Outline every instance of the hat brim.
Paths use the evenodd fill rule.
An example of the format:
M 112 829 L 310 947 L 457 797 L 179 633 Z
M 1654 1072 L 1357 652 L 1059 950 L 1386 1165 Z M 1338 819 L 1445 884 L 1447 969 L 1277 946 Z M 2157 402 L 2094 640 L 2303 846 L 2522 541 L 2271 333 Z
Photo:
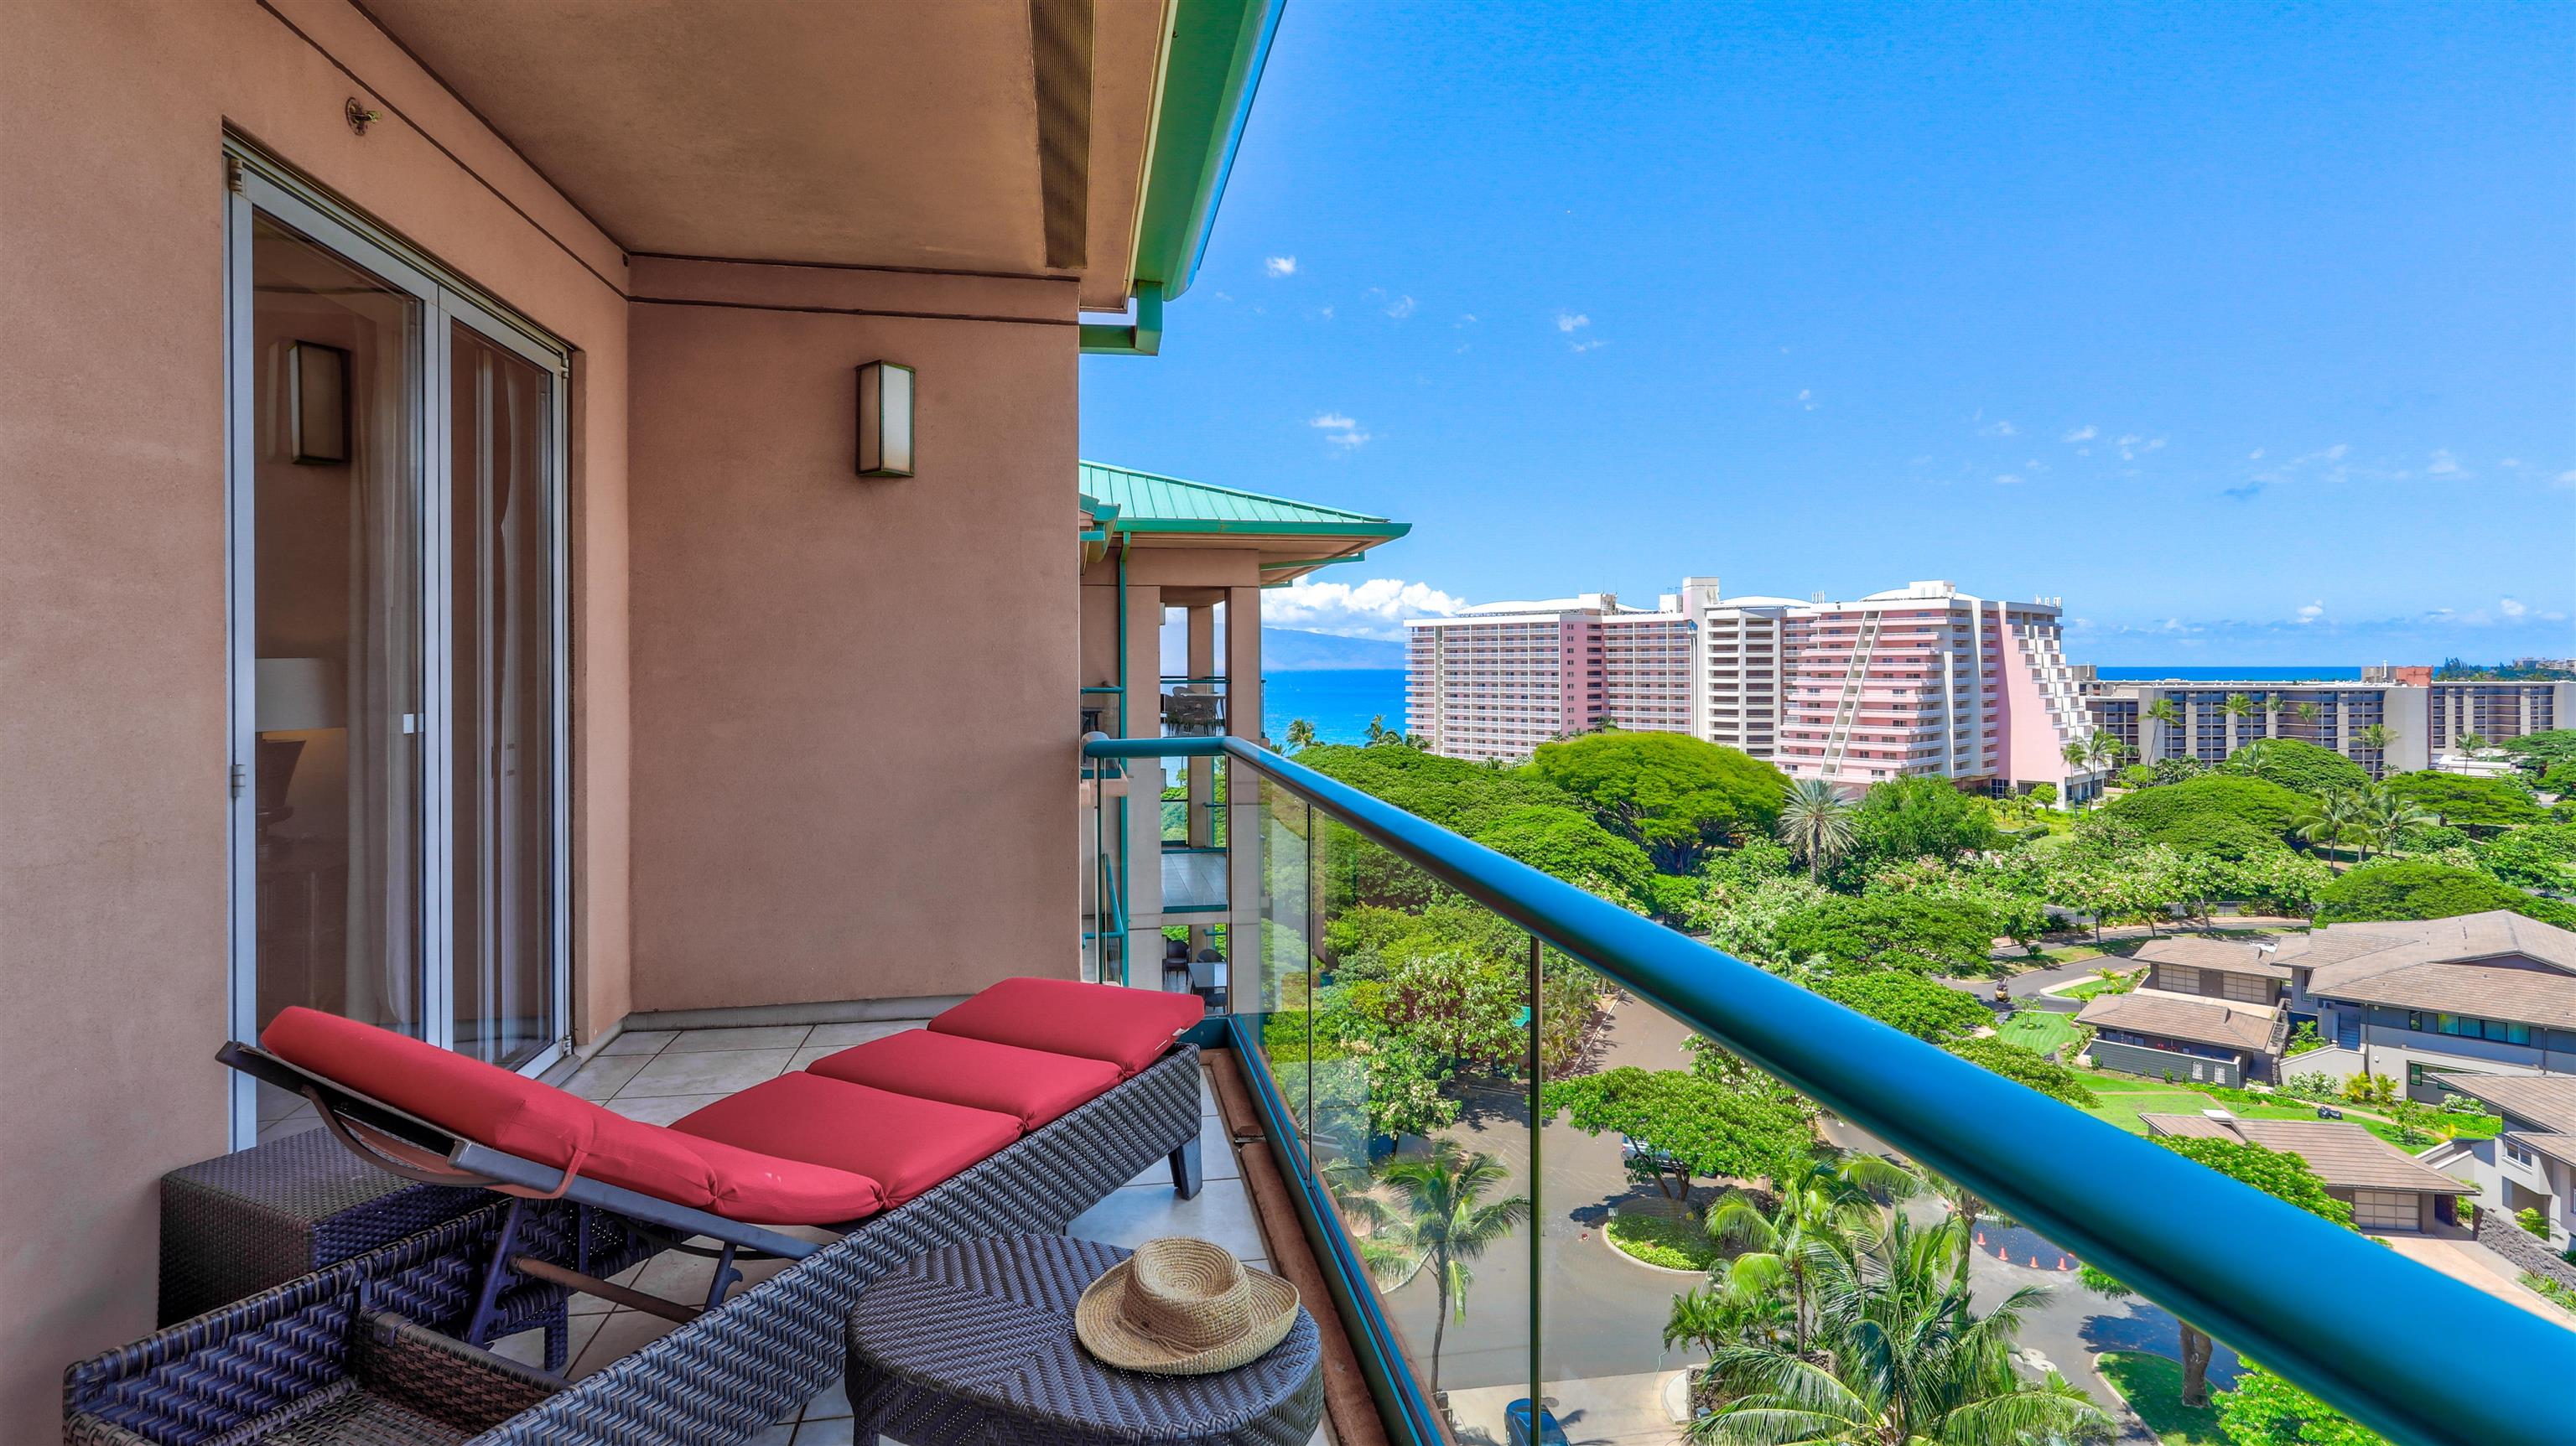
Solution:
M 1137 1329 L 1128 1319 L 1124 1308 L 1132 1276 L 1132 1257 L 1111 1267 L 1086 1288 L 1075 1311 L 1075 1333 L 1080 1344 L 1095 1358 L 1108 1365 L 1144 1373 L 1175 1375 L 1207 1374 L 1232 1369 L 1257 1359 L 1277 1346 L 1294 1326 L 1300 1303 L 1296 1286 L 1280 1277 L 1247 1266 L 1242 1269 L 1254 1299 L 1251 1323 L 1237 1338 L 1196 1350 L 1181 1348 Z

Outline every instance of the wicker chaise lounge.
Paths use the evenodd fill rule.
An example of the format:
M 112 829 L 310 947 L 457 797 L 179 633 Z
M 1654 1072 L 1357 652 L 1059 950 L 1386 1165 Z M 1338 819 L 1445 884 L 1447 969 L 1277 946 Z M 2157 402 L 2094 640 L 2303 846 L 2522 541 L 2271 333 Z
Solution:
M 257 1049 L 228 1045 L 225 1062 L 310 1097 L 343 1143 L 402 1175 L 493 1188 L 513 1201 L 479 1267 L 478 1302 L 513 1278 L 576 1287 L 687 1322 L 656 1343 L 470 1437 L 477 1442 L 726 1442 L 746 1440 L 824 1386 L 841 1367 L 842 1321 L 856 1292 L 893 1265 L 938 1244 L 984 1234 L 1057 1230 L 1160 1158 L 1185 1198 L 1200 1185 L 1198 1051 L 1177 1038 L 1201 1013 L 1196 997 L 1017 979 L 989 989 L 917 1031 L 887 1037 L 733 1096 L 666 1128 L 640 1124 L 518 1077 L 345 1021 L 281 1017 Z M 282 1331 L 309 1345 L 368 1310 L 368 1257 L 333 1268 L 351 1281 L 342 1304 L 306 1302 L 291 1322 L 260 1296 L 72 1369 L 70 1415 L 150 1442 L 259 1439 L 254 1422 L 287 1406 L 312 1380 L 260 1384 L 190 1365 L 198 1352 L 245 1353 L 226 1320 L 249 1332 Z M 658 1301 L 516 1248 L 521 1222 L 541 1199 L 560 1199 L 687 1250 L 687 1236 L 711 1238 L 720 1265 L 705 1303 Z M 725 1299 L 732 1262 L 758 1252 L 793 1262 L 757 1287 Z M 456 1303 L 463 1318 L 429 1323 L 472 1339 L 486 1312 Z M 825 1225 L 840 1237 L 824 1245 L 773 1227 Z

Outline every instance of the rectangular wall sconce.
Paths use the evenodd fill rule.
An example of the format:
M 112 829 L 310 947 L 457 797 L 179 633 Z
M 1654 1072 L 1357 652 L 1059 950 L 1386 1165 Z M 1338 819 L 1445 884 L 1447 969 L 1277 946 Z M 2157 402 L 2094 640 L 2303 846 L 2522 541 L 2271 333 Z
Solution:
M 858 367 L 858 474 L 867 477 L 912 477 L 914 458 L 914 369 L 907 365 L 877 360 Z
M 289 431 L 293 447 L 293 462 L 310 465 L 346 465 L 350 459 L 350 351 L 322 344 L 300 341 L 288 346 Z

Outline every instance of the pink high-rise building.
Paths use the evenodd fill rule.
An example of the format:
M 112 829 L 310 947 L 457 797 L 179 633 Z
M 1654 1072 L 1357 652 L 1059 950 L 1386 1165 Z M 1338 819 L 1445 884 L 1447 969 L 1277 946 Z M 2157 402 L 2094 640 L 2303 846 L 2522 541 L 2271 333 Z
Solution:
M 2059 607 L 2052 602 L 2009 603 L 1966 595 L 1947 582 L 1922 582 L 1848 602 L 1723 595 L 1716 579 L 1693 577 L 1651 610 L 1622 607 L 1614 594 L 1485 605 L 1451 617 L 1408 622 L 1408 727 L 1444 756 L 1518 760 L 1544 742 L 1610 723 L 1629 730 L 1682 732 L 1769 759 L 1796 777 L 1818 777 L 1855 790 L 1902 776 L 1931 776 L 2015 790 L 2046 782 L 2070 799 L 2096 792 L 2099 778 L 2064 761 L 2064 745 L 2090 731 L 2086 705 L 2061 649 Z

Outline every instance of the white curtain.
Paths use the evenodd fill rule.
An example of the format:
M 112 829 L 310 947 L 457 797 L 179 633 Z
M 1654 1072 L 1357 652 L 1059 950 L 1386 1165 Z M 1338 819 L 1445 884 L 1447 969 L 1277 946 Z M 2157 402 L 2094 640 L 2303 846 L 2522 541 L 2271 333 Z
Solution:
M 420 712 L 419 478 L 413 362 L 420 349 L 419 308 L 406 299 L 403 320 L 365 329 L 352 362 L 350 665 L 348 669 L 349 857 L 346 959 L 349 1017 L 420 1033 L 419 876 L 420 737 L 404 731 L 404 718 Z

